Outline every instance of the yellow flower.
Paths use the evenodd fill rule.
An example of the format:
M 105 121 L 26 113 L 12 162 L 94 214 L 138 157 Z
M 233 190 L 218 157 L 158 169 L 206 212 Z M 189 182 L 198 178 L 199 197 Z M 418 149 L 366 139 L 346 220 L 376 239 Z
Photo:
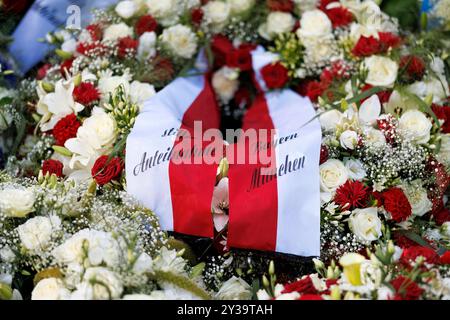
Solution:
M 344 273 L 347 279 L 352 285 L 357 286 L 362 285 L 361 276 L 361 264 L 366 260 L 362 255 L 355 253 L 348 253 L 343 256 L 339 261 L 344 270 Z

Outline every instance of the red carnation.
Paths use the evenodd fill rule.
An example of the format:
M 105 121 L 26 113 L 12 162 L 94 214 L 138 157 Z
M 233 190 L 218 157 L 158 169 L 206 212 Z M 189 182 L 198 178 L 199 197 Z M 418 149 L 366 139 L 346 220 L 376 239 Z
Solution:
M 324 86 L 321 82 L 317 81 L 310 81 L 306 86 L 306 96 L 310 98 L 312 102 L 317 102 L 319 97 L 323 94 L 326 88 Z
M 269 10 L 274 11 L 292 12 L 294 8 L 294 2 L 291 0 L 267 0 L 266 2 L 269 9 Z
M 327 146 L 323 145 L 321 146 L 320 157 L 320 164 L 322 164 L 326 162 L 328 160 L 329 156 L 329 152 Z
M 358 181 L 354 181 L 348 180 L 345 184 L 339 187 L 336 191 L 334 201 L 343 209 L 348 210 L 352 210 L 356 208 L 362 208 L 366 207 L 367 200 L 370 194 L 369 188 L 365 186 L 362 182 Z
M 193 8 L 191 11 L 191 20 L 194 25 L 200 25 L 203 19 L 204 13 L 202 9 L 200 8 Z
M 74 59 L 72 58 L 70 59 L 68 59 L 62 62 L 60 66 L 60 73 L 64 76 L 66 75 L 66 71 L 69 72 L 72 67 L 72 66 Z
M 358 57 L 365 57 L 370 56 L 379 52 L 380 50 L 380 44 L 376 38 L 372 36 L 367 37 L 363 36 L 361 36 L 355 46 L 352 50 L 352 54 Z
M 226 62 L 227 66 L 234 68 L 238 68 L 242 71 L 247 71 L 252 69 L 252 62 L 251 51 L 253 47 L 247 46 L 241 46 L 240 48 L 232 50 L 226 57 Z
M 76 137 L 77 131 L 81 124 L 78 120 L 75 114 L 70 114 L 59 120 L 56 124 L 53 129 L 53 135 L 56 141 L 56 145 L 63 146 L 68 139 Z
M 412 213 L 412 209 L 410 204 L 406 196 L 403 191 L 399 188 L 392 188 L 386 191 L 381 194 L 382 198 L 383 205 L 386 211 L 391 214 L 392 218 L 395 222 L 401 222 L 406 220 Z
M 296 292 L 303 294 L 317 294 L 318 292 L 314 286 L 313 282 L 309 276 L 304 277 L 304 278 L 294 282 L 286 284 L 282 293 L 283 294 L 287 293 Z
M 108 161 L 109 157 L 107 155 L 103 155 L 98 158 L 95 163 L 91 171 L 92 176 L 96 182 L 100 185 L 104 185 L 115 179 L 119 177 L 123 169 L 123 160 L 119 157 L 114 157 Z
M 88 56 L 98 55 L 102 55 L 105 53 L 106 47 L 98 41 L 94 41 L 94 42 L 85 43 L 83 42 L 78 44 L 76 49 L 78 53 Z
M 92 83 L 88 82 L 84 82 L 74 88 L 73 95 L 74 98 L 76 102 L 80 103 L 86 106 L 97 100 L 99 100 L 100 96 L 99 92 Z
M 400 59 L 399 66 L 401 70 L 404 70 L 404 74 L 405 80 L 410 82 L 413 81 L 417 80 L 421 80 L 425 72 L 425 64 L 423 60 L 419 57 L 414 55 L 406 55 L 408 56 L 404 56 Z
M 349 77 L 348 69 L 343 62 L 344 61 L 339 60 L 334 62 L 333 62 L 331 66 L 327 68 L 324 69 L 321 74 L 320 79 L 323 85 L 329 86 L 333 81 L 339 80 L 343 80 Z
M 324 10 L 331 22 L 332 22 L 333 28 L 344 27 L 348 25 L 352 22 L 354 18 L 352 13 L 347 9 L 341 6 L 337 7 Z
M 45 160 L 42 165 L 42 171 L 45 176 L 48 172 L 51 176 L 51 174 L 55 174 L 58 177 L 62 177 L 63 175 L 63 165 L 60 161 L 52 159 L 47 159 L 49 160 Z
M 402 39 L 396 35 L 392 33 L 388 32 L 379 32 L 378 34 L 380 46 L 381 53 L 385 53 L 386 52 L 391 48 L 396 48 L 400 46 L 402 42 Z
M 305 300 L 303 301 L 312 300 L 323 300 L 322 296 L 315 294 L 305 294 L 301 296 L 298 300 Z
M 446 208 L 442 208 L 441 210 L 438 210 L 432 213 L 432 214 L 437 225 L 441 226 L 443 223 L 448 222 L 450 221 L 450 210 Z
M 445 265 L 449 265 L 450 263 L 450 251 L 446 251 L 440 258 L 440 263 Z
M 102 29 L 99 24 L 91 24 L 86 27 L 86 29 L 89 33 L 93 41 L 101 41 L 102 39 L 102 33 L 103 35 Z
M 136 34 L 139 36 L 146 32 L 152 32 L 156 30 L 158 26 L 157 21 L 150 15 L 145 15 L 141 17 L 140 17 L 138 21 L 136 22 L 135 27 Z
M 127 55 L 135 53 L 137 49 L 138 45 L 138 41 L 128 36 L 123 38 L 119 39 L 118 46 L 118 55 L 120 58 L 124 58 L 128 56 Z
M 450 107 L 448 106 L 440 106 L 436 104 L 433 104 L 432 107 L 433 112 L 434 112 L 439 120 L 443 120 L 443 124 L 441 125 L 441 129 L 443 133 L 450 133 Z
M 427 247 L 421 246 L 411 246 L 407 248 L 404 248 L 400 259 L 401 263 L 407 266 L 411 266 L 411 264 L 415 262 L 418 257 L 423 257 L 428 264 L 438 264 L 440 259 L 438 254 L 432 249 Z
M 397 300 L 418 300 L 424 291 L 413 281 L 411 279 L 401 275 L 390 282 L 394 288 L 396 292 L 394 299 Z
M 288 70 L 279 62 L 272 64 L 268 64 L 261 69 L 261 74 L 266 84 L 269 89 L 278 89 L 284 87 L 287 83 L 289 79 Z
M 36 78 L 37 80 L 41 80 L 46 76 L 48 71 L 51 67 L 51 65 L 47 63 L 48 64 L 45 64 L 41 67 L 38 69 Z

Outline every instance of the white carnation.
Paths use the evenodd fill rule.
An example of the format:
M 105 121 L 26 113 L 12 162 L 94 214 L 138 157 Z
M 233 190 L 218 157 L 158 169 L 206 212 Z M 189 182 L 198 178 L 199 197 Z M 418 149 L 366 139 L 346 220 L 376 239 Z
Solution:
M 60 228 L 61 222 L 60 218 L 57 216 L 43 217 L 45 216 L 38 216 L 28 220 L 17 228 L 20 240 L 23 246 L 27 249 L 33 251 L 44 251 L 49 245 L 53 234 Z
M 88 268 L 85 273 L 83 278 L 83 282 L 78 285 L 72 294 L 71 299 L 80 300 L 103 300 L 120 298 L 123 291 L 123 285 L 118 275 L 114 272 L 102 267 L 95 267 L 91 268 Z
M 300 22 L 300 27 L 297 31 L 297 35 L 300 39 L 311 38 L 315 38 L 315 39 L 327 36 L 331 34 L 332 30 L 332 24 L 328 16 L 322 11 L 317 9 L 315 10 L 307 11 L 303 13 Z
M 182 1 L 178 0 L 146 0 L 147 7 L 150 14 L 157 19 L 159 23 L 166 27 L 173 25 L 177 23 L 179 19 L 179 15 L 181 15 L 183 7 L 182 5 Z
M 156 92 L 153 86 L 147 83 L 143 83 L 138 81 L 133 81 L 130 86 L 130 93 L 129 91 L 130 97 L 132 102 L 138 105 L 141 110 L 144 103 L 144 102 L 154 95 L 156 94 Z
M 133 29 L 126 24 L 122 22 L 120 23 L 111 25 L 104 30 L 103 39 L 105 40 L 109 40 L 114 41 L 124 37 L 133 36 Z
M 211 26 L 214 32 L 220 32 L 226 24 L 230 15 L 231 11 L 230 5 L 226 2 L 220 1 L 210 1 L 203 7 L 204 17 L 205 21 Z
M 121 1 L 117 4 L 115 8 L 115 12 L 121 17 L 125 19 L 128 19 L 134 16 L 135 13 L 137 12 L 138 8 L 137 4 L 134 1 L 130 0 L 124 0 L 126 1 Z
M 293 28 L 295 24 L 295 18 L 289 13 L 276 11 L 268 14 L 266 22 L 261 25 L 258 31 L 263 38 L 270 40 L 277 35 L 283 33 L 290 32 Z
M 14 217 L 21 218 L 26 217 L 30 213 L 34 211 L 35 194 L 31 189 L 27 189 L 8 187 L 0 191 L 0 212 L 9 217 Z
M 184 58 L 188 59 L 192 58 L 195 53 L 197 49 L 197 37 L 193 31 L 188 27 L 180 24 L 171 27 L 164 30 L 161 36 L 162 43 L 175 55 Z

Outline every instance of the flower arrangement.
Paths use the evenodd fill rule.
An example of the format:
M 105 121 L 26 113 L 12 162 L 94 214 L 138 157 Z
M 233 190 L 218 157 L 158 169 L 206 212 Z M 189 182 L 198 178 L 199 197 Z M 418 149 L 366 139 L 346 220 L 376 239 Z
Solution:
M 221 108 L 224 128 L 236 127 L 258 90 L 253 80 L 251 52 L 260 44 L 277 56 L 277 61 L 264 67 L 261 74 L 269 90 L 291 88 L 315 103 L 323 132 L 320 173 L 322 223 L 321 252 L 323 263 L 315 262 L 320 275 L 308 275 L 295 282 L 277 284 L 273 266 L 258 298 L 387 298 L 448 298 L 448 226 L 450 218 L 446 195 L 450 184 L 450 119 L 448 74 L 449 70 L 448 43 L 439 39 L 438 31 L 410 34 L 400 29 L 396 19 L 387 16 L 374 1 L 223 0 L 202 1 L 190 0 L 125 0 L 106 11 L 97 12 L 95 20 L 84 29 L 71 33 L 64 31 L 49 35 L 47 40 L 56 45 L 55 55 L 40 67 L 35 78 L 24 80 L 5 110 L 18 125 L 7 133 L 22 140 L 20 146 L 12 144 L 6 170 L 10 176 L 33 177 L 42 172 L 38 182 L 26 180 L 3 182 L 1 192 L 8 192 L 8 201 L 0 200 L 0 207 L 8 222 L 3 222 L 1 244 L 25 255 L 5 268 L 11 274 L 26 266 L 43 278 L 32 292 L 37 297 L 51 292 L 55 297 L 120 298 L 135 294 L 157 297 L 179 297 L 171 284 L 164 286 L 165 271 L 187 285 L 182 293 L 202 298 L 211 296 L 199 282 L 196 269 L 188 271 L 184 260 L 165 247 L 165 237 L 159 232 L 155 218 L 125 200 L 126 178 L 123 171 L 126 139 L 145 101 L 175 78 L 198 66 L 197 54 L 203 47 L 211 71 L 210 80 Z M 108 265 L 109 256 L 89 265 L 80 278 L 80 262 L 61 257 L 58 248 L 82 248 L 91 242 L 113 247 L 117 256 L 129 250 L 134 258 Z M 227 163 L 222 161 L 213 198 L 212 211 L 220 245 L 226 249 L 228 194 Z M 47 248 L 43 256 L 25 246 L 28 233 L 38 229 L 52 230 L 56 226 L 59 232 L 48 231 Z M 231 278 L 229 286 L 238 286 L 242 297 L 248 297 L 248 288 L 237 278 Z M 115 234 L 116 219 L 126 219 L 121 235 Z M 141 255 L 147 270 L 133 270 Z M 107 286 L 88 284 L 90 278 L 100 278 Z M 100 188 L 95 192 L 85 188 L 95 182 Z M 89 259 L 89 245 L 84 258 L 75 255 L 73 259 Z M 104 215 L 112 220 L 109 225 L 100 219 Z M 144 232 L 146 224 L 153 226 L 149 234 Z M 127 220 L 130 216 L 148 221 Z M 170 265 L 168 271 L 157 263 Z M 33 187 L 32 195 L 25 191 Z

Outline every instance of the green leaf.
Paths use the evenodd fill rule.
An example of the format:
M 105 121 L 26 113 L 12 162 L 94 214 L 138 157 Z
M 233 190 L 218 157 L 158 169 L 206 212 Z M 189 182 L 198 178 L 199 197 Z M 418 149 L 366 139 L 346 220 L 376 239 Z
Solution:
M 13 102 L 13 98 L 9 97 L 2 97 L 4 98 L 0 99 L 0 106 L 2 106 L 10 104 Z

